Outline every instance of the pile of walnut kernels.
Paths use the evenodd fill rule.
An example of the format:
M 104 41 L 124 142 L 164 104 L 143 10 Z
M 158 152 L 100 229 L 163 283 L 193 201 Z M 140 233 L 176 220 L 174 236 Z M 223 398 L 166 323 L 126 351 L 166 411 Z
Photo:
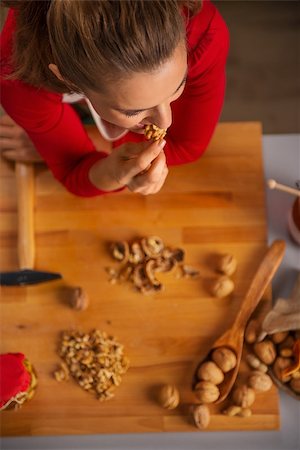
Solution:
M 127 370 L 129 366 L 129 360 L 124 354 L 123 346 L 113 337 L 104 332 L 95 329 L 88 333 L 84 333 L 77 331 L 64 331 L 60 342 L 59 353 L 63 361 L 60 365 L 60 367 L 54 374 L 57 381 L 61 381 L 68 380 L 71 376 L 79 385 L 83 389 L 95 395 L 101 401 L 112 398 L 116 387 L 120 385 L 122 376 Z

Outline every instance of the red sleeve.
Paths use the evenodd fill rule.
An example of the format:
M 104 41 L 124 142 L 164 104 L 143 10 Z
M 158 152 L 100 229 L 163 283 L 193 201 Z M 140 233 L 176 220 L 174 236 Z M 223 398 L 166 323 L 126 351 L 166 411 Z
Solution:
M 204 0 L 202 11 L 188 22 L 187 29 L 187 37 L 189 49 L 188 60 L 189 65 L 187 82 L 183 94 L 171 105 L 173 120 L 166 137 L 166 144 L 164 148 L 168 165 L 177 165 L 191 162 L 197 160 L 206 149 L 212 136 L 220 115 L 223 104 L 225 92 L 225 67 L 229 44 L 229 34 L 225 23 L 214 5 L 210 1 Z M 141 141 L 140 135 L 129 133 L 119 141 L 115 142 L 114 147 L 125 141 Z
M 5 26 L 1 35 L 1 99 L 1 103 L 9 116 L 25 130 L 54 175 L 71 192 L 80 196 L 92 196 L 104 193 L 93 185 L 88 178 L 89 169 L 96 161 L 106 156 L 106 153 L 97 151 L 87 134 L 79 118 L 72 108 L 67 104 L 62 103 L 62 96 L 42 89 L 38 89 L 16 80 L 5 79 L 11 50 L 11 41 L 15 22 L 13 14 L 10 10 Z
M 225 84 L 225 65 L 228 48 L 228 33 L 225 23 L 216 9 L 209 1 L 205 0 L 201 12 L 187 23 L 187 37 L 189 49 L 189 67 L 187 83 L 182 96 L 172 104 L 173 122 L 168 132 L 165 150 L 168 165 L 182 164 L 196 160 L 205 151 L 219 118 L 224 98 Z M 52 171 L 55 177 L 63 183 L 67 189 L 77 195 L 90 196 L 102 194 L 89 180 L 88 173 L 91 166 L 98 160 L 106 156 L 104 152 L 97 152 L 73 109 L 68 105 L 62 103 L 60 95 L 36 89 L 21 82 L 1 79 L 1 101 L 6 112 L 27 132 L 37 149 Z M 14 29 L 12 13 L 10 14 L 2 34 L 1 53 L 5 56 L 9 55 L 12 34 Z M 144 137 L 133 133 L 128 133 L 123 139 L 114 142 L 114 148 L 126 141 L 138 142 Z

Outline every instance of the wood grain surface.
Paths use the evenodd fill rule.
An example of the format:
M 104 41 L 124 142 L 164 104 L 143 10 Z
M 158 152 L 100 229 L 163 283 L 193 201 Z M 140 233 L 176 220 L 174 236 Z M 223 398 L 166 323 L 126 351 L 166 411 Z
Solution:
M 6 287 L 1 289 L 1 352 L 24 352 L 37 370 L 39 384 L 34 398 L 17 411 L 6 411 L 1 414 L 2 435 L 41 435 L 181 431 L 197 431 L 189 416 L 190 405 L 196 401 L 191 390 L 193 371 L 212 343 L 232 323 L 257 267 L 266 249 L 266 224 L 260 123 L 226 123 L 218 126 L 208 152 L 196 163 L 172 168 L 162 192 L 152 196 L 135 195 L 128 192 L 87 199 L 76 197 L 65 191 L 45 168 L 36 169 L 35 217 L 36 269 L 62 273 L 63 280 L 27 287 Z M 78 387 L 73 381 L 58 383 L 52 375 L 60 360 L 57 353 L 60 331 L 72 328 L 85 331 L 97 328 L 115 336 L 123 344 L 131 365 L 113 399 L 102 403 Z M 146 296 L 134 291 L 129 284 L 110 285 L 104 268 L 115 265 L 107 250 L 107 242 L 157 234 L 170 246 L 179 246 L 186 251 L 186 263 L 200 270 L 200 279 L 179 279 L 171 272 L 163 275 L 164 292 Z M 17 216 L 16 189 L 13 165 L 1 160 L 0 172 L 1 188 L 0 206 L 1 270 L 17 270 Z M 250 418 L 228 417 L 220 414 L 228 402 L 211 408 L 212 418 L 208 430 L 271 430 L 279 427 L 278 398 L 276 389 L 258 395 Z M 234 277 L 235 291 L 228 299 L 215 299 L 209 294 L 208 286 L 215 274 L 211 256 L 223 252 L 234 254 L 238 260 L 238 269 Z M 175 383 L 181 392 L 181 405 L 173 411 L 163 410 L 156 401 L 158 387 L 166 383 Z M 75 311 L 69 305 L 70 287 L 83 286 L 90 298 L 90 305 L 86 311 Z M 270 305 L 270 293 L 268 289 L 260 306 L 267 309 Z M 241 367 L 240 379 L 245 376 L 245 367 Z

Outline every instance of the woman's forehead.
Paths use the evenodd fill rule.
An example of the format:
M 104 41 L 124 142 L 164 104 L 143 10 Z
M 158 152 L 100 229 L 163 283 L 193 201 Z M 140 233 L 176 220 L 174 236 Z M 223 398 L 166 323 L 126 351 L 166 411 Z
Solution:
M 92 103 L 100 102 L 113 109 L 120 110 L 143 110 L 150 109 L 155 106 L 162 103 L 174 95 L 184 82 L 187 74 L 187 54 L 185 46 L 179 45 L 176 49 L 172 57 L 153 72 L 148 72 L 134 73 L 131 77 L 127 77 L 122 80 L 108 83 L 105 87 L 105 93 L 100 93 L 90 92 L 88 96 Z

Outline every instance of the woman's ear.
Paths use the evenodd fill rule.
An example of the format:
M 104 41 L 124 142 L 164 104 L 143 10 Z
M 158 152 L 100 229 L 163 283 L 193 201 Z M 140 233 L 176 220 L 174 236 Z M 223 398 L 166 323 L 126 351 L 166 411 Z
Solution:
M 57 66 L 58 65 L 56 65 L 52 63 L 51 62 L 48 66 L 50 70 L 59 80 L 63 82 L 64 80 Z

